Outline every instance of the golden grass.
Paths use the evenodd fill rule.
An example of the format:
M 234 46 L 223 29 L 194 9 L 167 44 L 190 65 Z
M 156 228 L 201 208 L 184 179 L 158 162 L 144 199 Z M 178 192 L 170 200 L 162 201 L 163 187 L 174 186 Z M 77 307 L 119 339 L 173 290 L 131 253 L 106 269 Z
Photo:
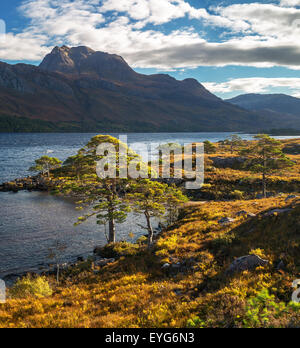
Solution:
M 0 327 L 101 327 L 151 328 L 180 327 L 248 327 L 263 326 L 280 327 L 299 326 L 300 322 L 299 308 L 288 307 L 293 290 L 291 286 L 293 280 L 300 278 L 300 199 L 286 200 L 288 194 L 294 192 L 299 194 L 300 155 L 291 157 L 298 163 L 291 172 L 278 173 L 269 180 L 269 187 L 277 193 L 281 191 L 286 193 L 273 198 L 263 199 L 249 199 L 259 191 L 259 177 L 250 173 L 231 169 L 217 169 L 206 172 L 206 184 L 203 190 L 221 199 L 234 190 L 243 190 L 247 194 L 253 188 L 247 200 L 193 202 L 186 205 L 178 222 L 158 238 L 154 249 L 150 252 L 142 245 L 132 256 L 122 257 L 114 263 L 103 268 L 99 274 L 94 274 L 88 264 L 66 274 L 60 287 L 56 286 L 53 279 L 49 278 L 54 291 L 52 296 L 40 299 L 30 298 L 22 300 L 9 299 L 7 303 L 0 305 Z M 270 261 L 266 267 L 229 276 L 225 271 L 235 258 L 254 253 Z M 292 208 L 288 212 L 265 217 L 265 212 L 275 208 Z M 166 263 L 173 264 L 181 263 L 180 272 L 173 272 L 161 266 Z M 236 217 L 237 213 L 243 210 L 258 215 L 252 218 Z M 217 222 L 223 217 L 230 217 L 236 220 L 230 225 L 222 225 Z M 218 148 L 218 155 L 228 155 L 228 149 Z M 278 271 L 277 266 L 282 260 L 285 268 Z M 289 140 L 282 143 L 300 143 L 300 140 Z M 271 296 L 266 295 L 266 289 Z
M 135 256 L 123 257 L 113 264 L 102 269 L 99 275 L 94 275 L 90 270 L 74 275 L 70 275 L 60 287 L 55 288 L 53 296 L 41 299 L 9 300 L 7 304 L 0 305 L 0 327 L 187 327 L 196 317 L 201 318 L 199 326 L 216 326 L 220 327 L 242 326 L 246 313 L 247 299 L 258 294 L 263 289 L 267 289 L 276 296 L 276 301 L 289 302 L 292 294 L 291 284 L 300 274 L 300 223 L 299 219 L 300 205 L 298 199 L 287 204 L 284 197 L 256 201 L 212 202 L 201 206 L 188 208 L 178 225 L 163 234 L 158 240 L 154 251 L 150 253 L 142 248 Z M 255 253 L 269 260 L 270 266 L 251 272 L 246 272 L 230 277 L 224 272 L 235 257 Z M 181 274 L 170 274 L 160 267 L 166 262 L 175 263 L 193 260 L 189 269 Z M 242 210 L 261 215 L 250 220 L 240 217 L 232 224 L 225 227 L 217 223 L 219 219 L 226 216 L 233 217 Z M 291 205 L 294 209 L 289 213 L 265 218 L 263 212 L 267 210 Z M 291 320 L 298 320 L 298 312 L 272 320 L 274 326 L 287 326 Z M 285 263 L 287 271 L 276 271 L 276 264 L 281 258 Z

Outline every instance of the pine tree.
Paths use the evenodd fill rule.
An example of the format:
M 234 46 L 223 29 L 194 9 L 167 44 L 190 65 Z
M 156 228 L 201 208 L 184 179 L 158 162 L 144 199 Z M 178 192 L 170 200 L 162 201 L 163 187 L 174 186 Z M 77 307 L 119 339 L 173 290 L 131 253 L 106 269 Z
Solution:
M 241 155 L 247 157 L 247 160 L 244 167 L 255 173 L 258 173 L 262 175 L 263 196 L 266 198 L 267 196 L 267 177 L 274 173 L 278 172 L 281 169 L 292 167 L 294 164 L 283 152 L 281 148 L 281 143 L 267 135 L 263 134 L 255 136 L 256 141 L 254 145 L 247 149 L 241 150 Z
M 129 201 L 134 212 L 144 215 L 146 220 L 146 227 L 140 226 L 148 231 L 148 247 L 150 248 L 153 242 L 153 235 L 152 218 L 159 218 L 163 217 L 168 209 L 174 212 L 174 208 L 179 206 L 188 199 L 183 195 L 181 190 L 173 187 L 167 186 L 169 185 L 149 180 L 140 180 L 131 186 L 131 192 L 127 196 L 128 201 Z
M 211 154 L 216 153 L 217 149 L 215 145 L 209 141 L 207 140 L 205 141 L 204 142 L 204 150 L 205 154 Z
M 233 134 L 230 138 L 225 141 L 225 143 L 229 145 L 232 154 L 235 152 L 233 151 L 239 150 L 239 149 L 243 144 L 243 139 L 238 135 L 237 134 Z
M 50 171 L 61 167 L 62 162 L 57 158 L 45 156 L 42 156 L 42 157 L 36 160 L 35 161 L 35 166 L 29 168 L 29 171 L 36 172 L 40 172 L 44 175 L 48 175 L 46 176 L 50 177 Z
M 128 205 L 124 204 L 123 199 L 132 181 L 128 176 L 127 170 L 128 164 L 133 162 L 141 167 L 141 158 L 124 143 L 115 138 L 108 135 L 99 135 L 92 138 L 85 147 L 78 152 L 77 156 L 69 158 L 65 163 L 71 173 L 71 177 L 62 185 L 61 190 L 66 193 L 73 193 L 82 198 L 78 203 L 78 209 L 80 210 L 93 208 L 90 212 L 79 218 L 77 224 L 81 224 L 90 218 L 96 216 L 97 224 L 105 226 L 108 222 L 109 229 L 108 242 L 113 244 L 116 240 L 116 223 L 122 223 L 126 221 L 127 215 L 130 210 Z M 97 172 L 97 162 L 103 160 L 108 163 L 105 168 L 116 174 L 115 177 L 107 176 L 105 171 Z M 106 144 L 112 145 L 114 152 L 103 155 L 98 153 L 98 147 Z M 142 169 L 147 171 L 148 168 L 145 164 Z M 121 172 L 125 170 L 125 176 L 122 177 Z

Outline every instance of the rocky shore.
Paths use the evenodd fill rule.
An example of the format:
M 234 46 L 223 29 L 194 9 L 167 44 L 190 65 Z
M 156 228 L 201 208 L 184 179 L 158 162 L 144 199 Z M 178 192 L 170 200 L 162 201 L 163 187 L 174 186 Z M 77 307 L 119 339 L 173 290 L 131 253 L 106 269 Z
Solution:
M 0 184 L 0 192 L 15 192 L 27 190 L 28 191 L 49 191 L 55 187 L 59 182 L 56 180 L 39 175 L 37 176 L 29 176 L 25 178 L 19 178 L 12 181 L 7 182 Z M 187 181 L 183 179 L 152 179 L 156 181 L 169 184 L 174 184 L 178 186 L 181 186 Z
M 33 191 L 49 191 L 55 184 L 50 178 L 46 178 L 41 176 L 33 176 L 29 177 L 16 179 L 12 181 L 0 184 L 0 192 L 16 192 L 24 190 Z
M 96 274 L 102 266 L 103 267 L 111 263 L 115 262 L 116 258 L 105 258 L 100 255 L 94 253 L 92 256 L 92 254 L 83 256 L 79 256 L 71 261 L 59 263 L 59 270 L 63 273 L 67 273 L 78 267 L 89 267 L 93 269 Z M 8 286 L 12 286 L 17 280 L 24 277 L 28 275 L 37 276 L 55 276 L 57 273 L 57 264 L 50 264 L 39 265 L 29 268 L 25 271 L 19 272 L 8 272 L 2 275 L 2 279 L 5 281 Z

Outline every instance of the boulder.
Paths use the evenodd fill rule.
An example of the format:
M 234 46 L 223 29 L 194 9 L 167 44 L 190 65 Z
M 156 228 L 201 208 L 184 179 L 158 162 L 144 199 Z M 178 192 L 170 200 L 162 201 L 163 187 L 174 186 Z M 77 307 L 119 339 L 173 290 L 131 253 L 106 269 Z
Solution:
M 168 269 L 171 265 L 169 263 L 165 263 L 162 267 L 162 269 Z
M 231 264 L 227 271 L 228 274 L 233 274 L 239 272 L 255 270 L 257 267 L 261 266 L 265 266 L 270 263 L 269 262 L 269 261 L 263 259 L 256 255 L 247 255 L 249 256 L 244 256 L 237 259 Z
M 235 222 L 235 219 L 227 217 L 221 219 L 217 222 L 222 225 L 227 225 Z
M 276 269 L 279 271 L 285 271 L 286 269 L 285 263 L 281 260 L 277 266 Z
M 244 211 L 241 211 L 237 213 L 236 214 L 237 217 L 247 217 L 251 218 L 252 217 L 256 217 L 256 214 L 250 213 L 246 211 L 242 210 Z
M 96 246 L 94 249 L 93 253 L 97 255 L 101 255 L 100 254 L 103 249 L 103 246 Z
M 94 265 L 97 267 L 102 267 L 115 262 L 115 259 L 111 258 L 113 259 L 103 259 L 96 261 L 95 261 Z
M 253 213 L 248 213 L 249 214 L 247 215 L 250 219 L 252 217 L 256 217 L 257 215 Z
M 283 209 L 274 209 L 266 213 L 265 216 L 274 216 L 279 214 L 286 213 L 292 211 L 292 209 L 290 208 L 287 208 Z
M 285 201 L 287 202 L 294 199 L 298 198 L 298 196 L 296 195 L 289 195 L 286 199 Z
M 300 154 L 300 144 L 294 143 L 290 144 L 289 144 L 283 148 L 283 151 L 285 154 L 296 155 Z
M 245 163 L 246 159 L 242 157 L 209 157 L 209 159 L 213 162 L 213 166 L 217 168 L 228 168 L 237 169 L 241 168 L 244 163 Z

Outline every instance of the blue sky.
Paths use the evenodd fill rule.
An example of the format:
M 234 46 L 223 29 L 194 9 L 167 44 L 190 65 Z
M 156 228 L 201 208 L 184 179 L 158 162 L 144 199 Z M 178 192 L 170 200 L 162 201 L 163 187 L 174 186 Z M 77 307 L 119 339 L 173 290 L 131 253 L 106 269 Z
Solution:
M 38 64 L 42 59 L 54 46 L 65 44 L 71 46 L 85 45 L 94 49 L 122 55 L 135 70 L 142 73 L 167 73 L 179 79 L 194 77 L 219 97 L 228 98 L 244 93 L 285 93 L 300 97 L 300 0 L 249 1 L 235 0 L 106 0 L 5 0 L 0 2 L 0 17 L 6 24 L 6 35 L 0 35 L 0 60 L 12 63 L 22 62 Z

